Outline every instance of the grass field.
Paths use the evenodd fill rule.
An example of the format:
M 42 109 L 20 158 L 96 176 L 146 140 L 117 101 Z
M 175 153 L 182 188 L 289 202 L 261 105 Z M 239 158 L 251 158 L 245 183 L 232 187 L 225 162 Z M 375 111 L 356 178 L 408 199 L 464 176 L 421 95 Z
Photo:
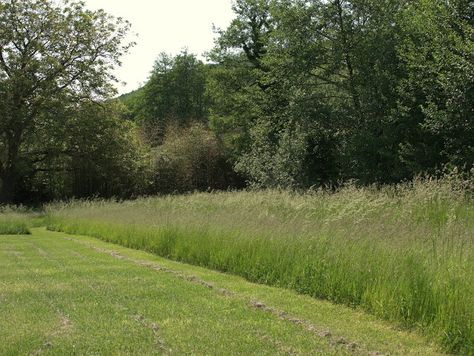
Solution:
M 321 191 L 303 194 L 276 191 L 199 194 L 143 199 L 127 202 L 77 202 L 50 206 L 47 210 L 49 229 L 92 236 L 129 247 L 149 251 L 164 257 L 241 276 L 250 281 L 294 290 L 302 294 L 362 309 L 376 316 L 406 328 L 416 328 L 450 352 L 468 354 L 474 353 L 474 202 L 459 184 L 447 180 L 417 182 L 413 184 L 379 189 L 347 187 L 335 193 Z
M 397 330 L 373 317 L 345 307 L 299 295 L 288 290 L 252 284 L 241 278 L 167 260 L 147 253 L 109 244 L 89 237 L 68 235 L 34 228 L 31 235 L 0 236 L 0 355 L 35 354 L 228 354 L 380 354 L 421 355 L 436 354 L 437 350 L 416 334 Z
M 24 211 L 18 209 L 14 210 L 9 208 L 0 208 L 0 235 L 11 234 L 29 234 L 29 231 L 28 227 L 31 223 L 32 219 L 32 215 Z

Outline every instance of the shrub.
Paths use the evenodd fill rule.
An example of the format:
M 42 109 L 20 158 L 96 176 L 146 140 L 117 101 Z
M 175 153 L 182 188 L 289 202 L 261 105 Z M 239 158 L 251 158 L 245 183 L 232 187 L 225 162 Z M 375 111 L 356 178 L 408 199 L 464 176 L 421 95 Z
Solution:
M 17 235 L 28 234 L 30 233 L 28 228 L 29 224 L 28 213 L 23 209 L 19 208 L 19 209 L 8 207 L 0 207 L 0 235 Z
M 169 127 L 166 134 L 162 145 L 155 148 L 152 156 L 153 188 L 155 192 L 169 193 L 174 192 L 202 191 L 218 189 L 225 189 L 236 184 L 237 180 L 227 159 L 223 145 L 215 135 L 202 124 L 196 122 L 187 128 Z

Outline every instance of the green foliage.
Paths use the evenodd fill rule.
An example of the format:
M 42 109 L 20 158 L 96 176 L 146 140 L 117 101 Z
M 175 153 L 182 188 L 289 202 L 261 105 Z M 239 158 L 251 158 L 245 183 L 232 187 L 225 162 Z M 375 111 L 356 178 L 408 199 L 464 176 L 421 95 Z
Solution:
M 474 105 L 474 63 L 470 54 L 474 52 L 474 28 L 468 12 L 469 7 L 461 1 L 454 2 L 438 1 L 420 1 L 410 5 L 403 13 L 402 26 L 405 34 L 398 47 L 399 56 L 407 68 L 408 74 L 400 87 L 401 96 L 400 115 L 398 122 L 407 128 L 401 150 L 401 158 L 416 172 L 432 170 L 439 163 L 462 167 L 469 169 L 474 166 L 474 125 L 472 109 Z
M 123 197 L 128 197 L 146 192 L 147 187 L 146 183 L 148 172 L 148 148 L 139 140 L 138 129 L 134 123 L 120 119 L 124 108 L 120 103 L 108 102 L 103 104 L 86 103 L 72 110 L 62 113 L 63 121 L 52 131 L 38 132 L 36 137 L 41 139 L 30 144 L 37 152 L 45 152 L 43 159 L 36 162 L 34 168 L 37 172 L 28 183 L 31 192 L 35 190 L 44 199 L 58 199 L 64 197 L 112 196 Z
M 99 11 L 88 11 L 82 3 L 70 2 L 1 0 L 0 29 L 0 110 L 4 118 L 0 123 L 0 200 L 38 200 L 74 196 L 131 196 L 150 193 L 226 187 L 230 179 L 203 178 L 229 162 L 236 174 L 242 175 L 251 187 L 287 187 L 336 186 L 341 182 L 353 180 L 360 184 L 384 184 L 410 180 L 422 173 L 437 174 L 445 168 L 457 167 L 467 172 L 474 166 L 474 131 L 472 108 L 474 104 L 474 68 L 471 54 L 474 50 L 473 7 L 467 0 L 330 0 L 237 0 L 233 6 L 235 17 L 227 29 L 217 29 L 216 45 L 208 54 L 207 65 L 185 50 L 175 56 L 160 54 L 145 86 L 109 103 L 114 78 L 110 71 L 131 45 L 123 43 L 130 24 Z M 166 134 L 169 127 L 185 130 L 187 136 L 195 122 L 209 127 L 216 136 L 213 150 L 203 139 L 189 139 L 180 149 L 178 135 Z M 204 156 L 217 162 L 199 163 Z M 150 146 L 156 157 L 147 160 Z M 217 154 L 201 154 L 207 150 L 221 152 Z
M 153 166 L 152 171 L 154 184 L 153 191 L 165 193 L 215 189 L 223 189 L 234 184 L 236 180 L 235 175 L 227 162 L 224 147 L 217 137 L 203 125 L 195 123 L 187 128 L 169 127 L 161 145 L 154 149 L 152 155 Z
M 472 8 L 465 1 L 347 0 L 321 1 L 242 1 L 234 7 L 236 18 L 226 30 L 220 31 L 216 47 L 208 57 L 218 65 L 211 71 L 208 89 L 213 100 L 210 112 L 212 127 L 230 142 L 237 170 L 245 174 L 249 182 L 261 186 L 306 186 L 336 183 L 340 180 L 354 179 L 363 184 L 397 182 L 412 178 L 422 172 L 435 172 L 447 164 L 469 169 L 473 166 L 472 143 L 472 57 L 473 37 Z
M 474 281 L 473 200 L 467 189 L 473 184 L 448 177 L 441 181 L 427 180 L 382 189 L 346 187 L 336 192 L 316 191 L 305 194 L 283 191 L 200 194 L 173 197 L 153 198 L 121 203 L 103 201 L 53 205 L 47 208 L 49 228 L 68 232 L 89 235 L 126 246 L 153 252 L 165 257 L 240 275 L 252 281 L 293 289 L 301 293 L 352 306 L 358 306 L 382 318 L 397 322 L 406 327 L 418 327 L 449 351 L 470 354 L 474 346 L 473 311 Z
M 292 129 L 286 128 L 277 133 L 277 143 L 271 141 L 273 127 L 268 122 L 262 123 L 258 122 L 250 131 L 250 137 L 252 144 L 252 150 L 243 154 L 235 165 L 235 169 L 247 176 L 251 177 L 250 182 L 254 187 L 297 187 L 299 182 L 298 178 L 303 176 L 303 162 L 305 154 L 307 134 L 303 132 L 297 127 Z
M 138 121 L 141 109 L 144 105 L 142 100 L 143 96 L 144 87 L 140 88 L 127 94 L 120 95 L 116 100 L 122 103 L 124 107 L 122 115 L 123 118 L 134 122 Z
M 438 174 L 445 167 L 457 167 L 468 172 L 473 165 L 472 82 L 472 61 L 469 55 L 473 47 L 472 9 L 465 1 L 343 0 L 306 2 L 302 1 L 240 0 L 234 3 L 235 18 L 227 29 L 217 29 L 216 47 L 208 54 L 210 64 L 204 65 L 186 52 L 174 58 L 163 54 L 158 60 L 149 82 L 141 91 L 124 99 L 133 117 L 141 117 L 144 132 L 153 145 L 161 145 L 166 127 L 170 124 L 184 126 L 193 121 L 209 121 L 209 125 L 223 143 L 235 171 L 243 175 L 252 187 L 302 187 L 336 185 L 341 181 L 354 180 L 361 184 L 383 184 L 409 180 L 422 173 Z
M 148 82 L 142 90 L 141 97 L 137 99 L 141 105 L 138 111 L 138 116 L 145 128 L 146 134 L 152 145 L 160 144 L 169 125 L 185 126 L 193 122 L 204 121 L 207 117 L 207 103 L 205 94 L 206 72 L 206 66 L 192 54 L 185 51 L 174 57 L 162 53 L 157 60 Z
M 101 10 L 93 11 L 85 9 L 84 3 L 71 1 L 29 0 L 22 1 L 2 0 L 0 4 L 0 107 L 3 116 L 0 125 L 0 201 L 18 200 L 31 194 L 25 190 L 25 183 L 39 171 L 35 163 L 54 159 L 57 153 L 41 149 L 43 145 L 52 143 L 56 128 L 70 124 L 70 114 L 89 102 L 107 99 L 114 91 L 112 83 L 115 79 L 111 71 L 119 62 L 120 56 L 128 50 L 131 44 L 122 44 L 129 28 L 129 24 L 120 19 L 115 19 Z M 58 136 L 59 142 L 53 142 L 58 146 L 67 144 L 67 136 Z M 54 166 L 46 169 L 54 170 Z

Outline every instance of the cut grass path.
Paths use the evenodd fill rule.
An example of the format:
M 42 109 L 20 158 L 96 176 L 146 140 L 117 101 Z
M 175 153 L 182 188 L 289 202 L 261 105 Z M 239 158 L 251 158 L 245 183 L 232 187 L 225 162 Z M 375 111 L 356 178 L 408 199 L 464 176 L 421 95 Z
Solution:
M 408 354 L 431 355 L 438 352 L 419 335 L 398 330 L 374 317 L 344 307 L 298 295 L 291 291 L 253 284 L 240 278 L 170 261 L 150 254 L 110 244 L 91 238 L 47 231 L 41 228 L 32 230 L 32 236 L 0 236 L 0 355 L 33 354 L 289 354 Z

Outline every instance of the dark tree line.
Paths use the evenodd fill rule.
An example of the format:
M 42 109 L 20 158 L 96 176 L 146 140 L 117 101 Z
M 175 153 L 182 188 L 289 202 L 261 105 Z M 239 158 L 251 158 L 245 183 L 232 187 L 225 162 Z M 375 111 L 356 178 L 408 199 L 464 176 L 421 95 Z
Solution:
M 121 44 L 129 26 L 101 12 L 90 12 L 79 4 L 53 5 L 50 0 L 4 1 L 0 2 L 0 178 L 3 201 L 24 200 L 34 196 L 44 199 L 98 195 L 127 197 L 144 194 L 241 187 L 245 183 L 258 187 L 304 187 L 335 184 L 353 179 L 362 184 L 388 184 L 410 179 L 419 174 L 436 174 L 447 167 L 470 171 L 474 164 L 474 4 L 468 0 L 237 0 L 234 4 L 235 18 L 227 29 L 217 30 L 216 46 L 208 53 L 206 63 L 186 51 L 174 56 L 160 55 L 144 87 L 117 100 L 110 100 L 111 68 L 129 46 Z

